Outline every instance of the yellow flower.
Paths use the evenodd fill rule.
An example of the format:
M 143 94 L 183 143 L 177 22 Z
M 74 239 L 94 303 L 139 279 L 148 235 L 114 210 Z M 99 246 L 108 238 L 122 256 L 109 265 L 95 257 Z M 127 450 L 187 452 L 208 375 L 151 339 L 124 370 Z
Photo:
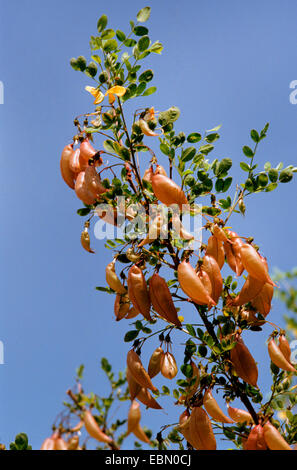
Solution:
M 95 98 L 94 104 L 99 104 L 104 100 L 104 96 L 102 92 L 97 88 L 91 87 L 92 86 L 87 86 L 85 87 L 86 91 L 87 91 L 92 94 Z
M 126 93 L 126 89 L 124 87 L 120 86 L 115 86 L 106 91 L 105 97 L 106 96 L 108 95 L 110 105 L 111 104 L 113 104 L 115 100 L 115 95 L 119 97 L 122 97 Z

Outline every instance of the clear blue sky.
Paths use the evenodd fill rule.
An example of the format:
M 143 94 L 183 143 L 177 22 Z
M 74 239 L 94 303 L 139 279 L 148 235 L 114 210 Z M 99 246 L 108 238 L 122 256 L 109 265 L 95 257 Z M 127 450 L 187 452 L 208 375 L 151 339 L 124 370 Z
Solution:
M 94 241 L 98 256 L 90 256 L 80 248 L 79 237 L 83 222 L 75 213 L 81 205 L 73 193 L 63 184 L 59 171 L 59 159 L 62 148 L 73 136 L 72 117 L 90 109 L 90 98 L 83 88 L 91 82 L 82 74 L 73 71 L 69 65 L 69 58 L 82 54 L 88 56 L 88 36 L 95 33 L 97 20 L 104 12 L 109 16 L 111 26 L 125 31 L 129 22 L 143 5 L 139 1 L 83 2 L 72 0 L 42 2 L 35 0 L 1 2 L 0 39 L 0 78 L 5 88 L 5 104 L 0 106 L 1 204 L 2 227 L 0 244 L 1 256 L 1 322 L 0 337 L 5 347 L 5 365 L 0 366 L 0 442 L 9 443 L 17 432 L 27 432 L 34 448 L 39 448 L 61 406 L 65 391 L 73 382 L 75 368 L 83 362 L 86 367 L 85 390 L 99 392 L 106 390 L 106 381 L 98 372 L 101 355 L 107 355 L 117 370 L 124 368 L 127 346 L 121 343 L 127 324 L 113 321 L 113 297 L 94 291 L 95 285 L 104 285 L 104 267 L 110 260 L 111 253 L 104 250 L 102 242 Z M 297 78 L 296 57 L 296 26 L 297 4 L 292 0 L 239 2 L 235 0 L 205 2 L 191 0 L 185 2 L 149 1 L 153 13 L 149 24 L 151 37 L 164 43 L 165 49 L 162 56 L 148 57 L 147 66 L 153 68 L 158 92 L 152 96 L 151 104 L 161 110 L 177 104 L 183 112 L 177 127 L 185 132 L 200 131 L 222 124 L 221 136 L 213 156 L 234 158 L 234 176 L 239 175 L 242 145 L 249 143 L 250 128 L 261 129 L 268 120 L 271 124 L 268 138 L 261 144 L 258 156 L 259 161 L 295 163 L 297 159 L 296 126 L 297 106 L 289 103 L 289 83 Z M 233 219 L 233 227 L 242 234 L 253 235 L 270 261 L 270 265 L 289 270 L 296 263 L 296 181 L 278 189 L 275 193 L 250 197 L 246 219 L 238 216 Z M 271 329 L 267 327 L 265 334 L 246 339 L 260 365 L 260 386 L 269 387 L 269 361 L 264 341 Z M 180 410 L 171 407 L 169 417 L 164 413 L 143 413 L 142 423 L 157 428 L 167 422 L 175 422 Z M 276 305 L 270 316 L 271 320 L 279 323 L 284 310 Z M 187 319 L 196 318 L 192 312 L 186 312 Z M 127 405 L 123 405 L 121 412 L 125 416 Z

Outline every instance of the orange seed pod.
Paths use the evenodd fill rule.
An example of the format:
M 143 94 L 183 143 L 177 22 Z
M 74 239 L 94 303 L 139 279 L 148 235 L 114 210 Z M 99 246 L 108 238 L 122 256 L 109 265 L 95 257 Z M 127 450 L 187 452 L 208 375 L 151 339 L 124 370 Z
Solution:
M 148 388 L 153 391 L 157 391 L 156 387 L 152 384 L 151 379 L 148 374 L 146 370 L 144 368 L 140 359 L 140 358 L 132 348 L 128 353 L 127 358 L 127 366 L 131 374 L 136 382 L 143 387 Z
M 137 266 L 135 265 L 130 268 L 128 276 L 128 291 L 129 297 L 135 309 L 139 312 L 149 321 L 151 320 L 150 313 L 150 309 L 151 303 L 147 286 L 142 270 Z
M 168 352 L 164 353 L 164 351 L 162 355 L 161 353 L 160 368 L 161 374 L 166 378 L 171 380 L 172 379 L 176 376 L 178 372 L 178 368 L 174 357 L 171 353 Z
M 149 282 L 149 291 L 150 297 L 154 310 L 162 317 L 171 323 L 175 324 L 177 326 L 181 326 L 178 316 L 177 311 L 173 302 L 171 294 L 166 282 L 164 278 L 160 277 L 156 272 L 151 278 Z

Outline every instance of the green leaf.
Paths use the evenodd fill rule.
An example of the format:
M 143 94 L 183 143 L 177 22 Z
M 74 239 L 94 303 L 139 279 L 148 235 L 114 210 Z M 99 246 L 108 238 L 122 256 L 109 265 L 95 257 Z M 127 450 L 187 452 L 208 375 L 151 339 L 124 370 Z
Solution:
M 198 351 L 200 355 L 200 356 L 205 357 L 206 357 L 207 353 L 207 347 L 203 345 L 201 345 L 198 347 Z
M 145 7 L 139 11 L 137 15 L 137 21 L 141 23 L 142 23 L 146 22 L 149 18 L 150 17 L 151 9 L 150 7 Z
M 208 143 L 210 143 L 214 142 L 220 138 L 219 134 L 217 133 L 213 133 L 208 135 L 207 135 L 205 139 Z
M 219 180 L 218 178 L 215 184 L 215 188 L 216 192 L 222 192 L 224 187 L 224 180 L 219 178 Z
M 113 29 L 109 29 L 105 30 L 102 34 L 101 37 L 102 40 L 110 39 L 114 37 L 116 33 L 115 32 Z
M 214 149 L 214 146 L 210 144 L 206 144 L 202 146 L 199 149 L 199 150 L 202 154 L 207 155 Z
M 267 186 L 268 182 L 268 177 L 266 173 L 260 173 L 257 178 L 257 181 L 261 187 L 263 187 Z
M 161 54 L 161 53 L 163 49 L 163 45 L 159 42 L 158 41 L 156 42 L 150 47 L 149 51 L 154 53 Z
M 112 294 L 114 294 L 114 291 L 112 289 L 105 287 L 97 286 L 95 289 L 98 291 L 107 293 Z
M 194 336 L 195 337 L 196 337 L 196 333 L 194 327 L 190 324 L 186 324 L 186 328 L 190 335 Z
M 196 151 L 195 147 L 189 147 L 182 152 L 181 159 L 183 162 L 187 162 L 193 159 L 196 153 Z
M 246 146 L 244 146 L 242 150 L 243 150 L 243 152 L 245 155 L 246 156 L 249 158 L 253 157 L 254 155 L 254 153 L 250 147 Z
M 247 163 L 243 162 L 240 162 L 240 166 L 243 171 L 248 172 L 250 171 L 250 167 Z
M 91 210 L 90 208 L 82 208 L 77 210 L 77 214 L 80 216 L 85 216 L 89 214 Z
M 144 82 L 140 82 L 140 83 L 137 88 L 136 92 L 137 96 L 142 95 L 142 94 L 146 88 L 146 83 Z
M 85 57 L 81 56 L 79 56 L 76 60 L 76 70 L 83 71 L 81 72 L 85 71 L 87 65 Z M 73 62 L 72 64 L 71 64 L 73 68 Z M 73 59 L 71 60 L 73 61 Z
M 188 135 L 187 140 L 190 143 L 196 143 L 200 141 L 202 137 L 201 134 L 197 133 L 192 133 Z
M 232 183 L 233 179 L 232 177 L 229 177 L 225 179 L 224 182 L 223 188 L 222 192 L 226 192 L 230 187 Z
M 139 77 L 139 81 L 142 82 L 148 82 L 152 80 L 154 75 L 153 71 L 151 70 L 147 70 L 143 72 Z
M 181 372 L 188 378 L 191 378 L 193 375 L 193 367 L 189 364 L 182 364 L 181 368 Z
M 79 379 L 82 380 L 83 376 L 84 369 L 84 365 L 83 364 L 79 366 L 76 370 L 76 374 Z
M 223 177 L 227 176 L 229 170 L 231 169 L 232 165 L 232 160 L 228 158 L 224 158 L 219 164 L 217 167 L 216 172 L 217 173 L 215 173 L 217 177 Z
M 148 29 L 146 27 L 142 26 L 136 26 L 133 31 L 136 36 L 143 36 L 148 34 Z
M 156 92 L 157 88 L 155 87 L 151 87 L 149 88 L 144 92 L 142 96 L 148 96 Z
M 281 172 L 279 176 L 279 181 L 282 183 L 287 183 L 292 180 L 293 176 L 293 174 L 291 170 L 286 169 L 282 171 Z
M 124 45 L 127 47 L 134 47 L 137 43 L 137 41 L 133 40 L 135 39 L 130 38 L 128 40 L 127 38 L 124 42 Z
M 102 15 L 98 21 L 97 25 L 97 29 L 99 33 L 103 31 L 106 27 L 108 22 L 108 19 L 106 15 Z
M 117 41 L 114 39 L 109 39 L 111 40 L 104 41 L 102 46 L 104 51 L 106 52 L 110 52 L 117 49 L 118 45 Z
M 120 30 L 118 30 L 116 31 L 116 35 L 117 39 L 121 42 L 124 42 L 126 38 L 126 37 L 125 33 Z
M 124 342 L 129 342 L 134 341 L 137 337 L 139 333 L 139 330 L 131 330 L 126 333 L 124 338 Z
M 143 36 L 139 39 L 138 44 L 138 48 L 140 52 L 147 50 L 150 44 L 150 40 L 148 36 Z
M 92 60 L 93 60 L 99 64 L 101 63 L 101 59 L 100 56 L 99 56 L 95 54 L 91 56 Z
M 266 162 L 264 165 L 264 169 L 265 171 L 269 171 L 271 168 L 271 163 L 270 162 Z
M 260 141 L 260 137 L 258 133 L 255 129 L 253 129 L 250 134 L 252 139 L 255 143 L 258 143 Z
M 278 171 L 275 169 L 270 169 L 268 173 L 269 178 L 272 183 L 273 183 L 277 182 L 278 178 Z
M 103 142 L 103 146 L 106 151 L 106 152 L 110 153 L 114 153 L 115 151 L 113 141 L 109 140 L 107 140 Z
M 170 154 L 170 148 L 166 143 L 162 143 L 161 142 L 160 147 L 161 152 L 167 156 L 171 155 Z

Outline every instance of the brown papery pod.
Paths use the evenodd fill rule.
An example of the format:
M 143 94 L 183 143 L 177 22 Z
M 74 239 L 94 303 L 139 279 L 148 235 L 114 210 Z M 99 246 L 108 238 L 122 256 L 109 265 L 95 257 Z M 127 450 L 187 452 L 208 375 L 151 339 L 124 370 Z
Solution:
M 258 253 L 252 245 L 246 243 L 241 246 L 240 251 L 241 260 L 243 265 L 246 270 L 252 277 L 257 279 L 265 283 L 271 284 L 273 286 L 277 286 L 270 278 L 268 272 L 267 264 L 265 261 Z
M 132 319 L 139 315 L 138 309 L 137 311 L 133 305 L 129 310 L 126 316 L 125 315 L 125 319 Z
M 79 437 L 77 436 L 73 436 L 68 440 L 67 445 L 68 450 L 80 450 L 79 447 Z
M 113 290 L 118 294 L 124 294 L 126 293 L 126 289 L 122 284 L 116 273 L 115 269 L 115 265 L 116 259 L 113 260 L 113 261 L 106 266 L 106 281 L 110 288 Z
M 85 184 L 88 190 L 92 195 L 95 199 L 99 199 L 101 195 L 107 191 L 107 189 L 102 185 L 100 177 L 95 168 L 95 166 L 88 166 L 85 170 Z
M 230 240 L 229 240 L 227 236 L 225 231 L 216 224 L 214 224 L 212 228 L 213 235 L 219 240 L 223 242 L 225 242 L 234 243 Z
M 149 168 L 145 170 L 144 174 L 142 179 L 147 182 L 152 183 L 152 178 L 154 174 L 153 169 L 154 168 L 150 167 Z
M 263 427 L 265 440 L 270 450 L 293 450 L 275 427 L 268 421 Z
M 141 389 L 141 385 L 137 382 L 136 381 L 130 371 L 127 367 L 126 376 L 129 390 L 130 398 L 132 401 L 137 397 Z
M 166 320 L 180 327 L 181 324 L 178 318 L 178 314 L 174 304 L 172 298 L 170 291 L 164 278 L 155 273 L 151 278 L 149 282 L 149 291 L 150 297 L 154 310 L 162 317 Z
M 75 182 L 75 192 L 78 198 L 87 205 L 92 205 L 96 202 L 96 198 L 93 194 L 88 187 L 86 183 L 85 171 L 81 171 L 78 175 Z
M 261 425 L 257 425 L 252 428 L 252 429 L 244 446 L 245 451 L 246 450 L 255 450 L 259 451 L 263 450 L 267 450 L 267 445 L 265 441 L 263 428 Z
M 209 277 L 207 273 L 200 267 L 198 270 L 197 274 L 203 285 L 209 296 L 210 297 L 211 297 L 212 291 L 212 285 Z
M 87 138 L 81 143 L 80 148 L 80 153 L 81 157 L 84 162 L 88 163 L 89 160 L 92 159 L 97 152 L 93 147 L 89 141 L 89 139 Z M 103 162 L 101 156 L 96 163 L 101 165 Z
M 205 393 L 203 399 L 203 405 L 208 414 L 212 417 L 215 421 L 223 423 L 231 424 L 233 423 L 232 419 L 228 418 L 221 409 L 212 394 L 211 389 L 208 389 Z
M 101 430 L 92 414 L 89 410 L 88 410 L 83 413 L 83 414 L 82 418 L 87 432 L 90 436 L 100 442 L 103 442 L 108 444 L 112 442 L 112 438 L 108 436 Z
M 240 249 L 243 243 L 242 241 L 235 232 L 227 231 L 229 238 L 230 242 L 224 242 L 224 248 L 227 262 L 232 270 L 236 273 L 237 276 L 241 276 L 241 275 L 244 270 L 241 260 L 240 253 Z
M 166 378 L 171 380 L 172 379 L 176 376 L 178 372 L 178 368 L 174 357 L 171 353 L 168 352 L 164 353 L 164 351 L 162 355 L 161 353 L 160 368 L 161 374 Z
M 96 252 L 92 250 L 90 246 L 90 238 L 89 234 L 88 229 L 89 228 L 85 227 L 83 232 L 81 233 L 81 237 L 80 239 L 82 247 L 88 252 L 94 254 Z
M 256 279 L 249 275 L 246 280 L 240 292 L 235 298 L 230 301 L 231 305 L 236 306 L 240 306 L 245 304 L 253 300 L 260 293 L 264 286 L 264 282 L 257 279 Z
M 141 441 L 145 443 L 150 444 L 150 439 L 149 439 L 140 425 L 139 423 L 138 426 L 135 427 L 133 431 L 133 434 Z
M 247 383 L 257 388 L 258 372 L 256 362 L 241 338 L 242 337 L 237 337 L 235 347 L 231 350 L 230 355 L 231 362 L 233 363 L 234 369 L 237 375 L 243 380 Z
M 271 304 L 273 296 L 274 290 L 273 286 L 269 285 L 271 284 L 266 283 L 263 287 L 259 294 L 251 301 L 252 306 L 254 307 L 256 311 L 260 313 L 263 317 L 266 317 L 269 313 L 271 309 Z
M 201 450 L 216 450 L 216 442 L 210 420 L 207 414 L 203 409 L 199 407 L 195 407 L 192 411 L 190 421 L 190 432 L 191 438 L 195 448 Z
M 73 148 L 73 144 L 68 144 L 70 145 L 65 146 L 61 154 L 60 167 L 61 174 L 64 181 L 71 189 L 75 189 L 75 183 L 76 175 L 70 168 L 69 162 L 74 152 Z
M 210 308 L 215 305 L 216 305 L 213 299 L 212 299 L 199 278 L 194 268 L 188 262 L 184 261 L 179 264 L 178 269 L 178 280 L 183 291 L 187 295 L 191 298 L 191 300 L 199 304 L 206 305 Z
M 221 270 L 223 266 L 225 261 L 225 253 L 222 241 L 217 239 L 215 236 L 210 236 L 208 240 L 208 242 L 205 254 L 211 256 L 216 260 L 218 264 Z
M 141 416 L 140 407 L 139 403 L 134 400 L 131 404 L 128 415 L 127 430 L 127 435 L 129 435 L 132 431 L 133 433 L 134 428 L 138 426 L 140 422 Z
M 150 312 L 151 303 L 147 286 L 142 270 L 138 266 L 134 265 L 130 269 L 129 271 L 127 285 L 128 283 L 128 291 L 129 297 L 133 305 L 137 311 L 141 313 L 149 321 L 151 321 Z
M 203 259 L 202 269 L 208 274 L 211 284 L 212 287 L 211 296 L 215 303 L 217 303 L 222 293 L 223 287 L 223 282 L 220 269 L 218 264 L 216 260 L 211 256 L 207 255 L 205 255 Z
M 252 417 L 249 412 L 246 411 L 241 409 L 235 408 L 232 407 L 227 405 L 228 413 L 231 419 L 236 422 L 238 423 L 242 423 L 253 424 L 254 422 Z
M 152 396 L 149 391 L 145 388 L 141 388 L 137 395 L 137 399 L 142 403 L 148 408 L 157 409 L 162 409 L 162 408 L 158 403 Z
M 81 161 L 80 154 L 80 149 L 76 149 L 72 154 L 69 159 L 69 164 L 70 170 L 74 173 L 80 173 L 81 171 L 85 171 L 87 164 Z
M 269 343 L 268 344 L 268 350 L 271 361 L 279 368 L 288 372 L 292 372 L 296 373 L 297 371 L 296 370 L 291 363 L 287 360 L 282 352 L 275 342 L 274 339 L 270 339 Z
M 195 442 L 193 442 L 192 436 L 190 428 L 191 424 L 191 416 L 189 411 L 185 410 L 180 416 L 179 421 L 179 430 L 185 438 L 188 443 L 194 448 L 197 450 L 199 449 L 195 446 Z
M 45 450 L 49 451 L 51 450 L 55 450 L 55 446 L 56 436 L 54 433 L 51 437 L 45 439 L 42 444 L 41 449 L 41 450 Z
M 148 388 L 154 392 L 157 391 L 156 387 L 152 384 L 151 380 L 147 372 L 144 368 L 140 359 L 140 358 L 132 348 L 128 353 L 127 358 L 127 365 L 130 372 L 136 382 L 143 387 Z
M 53 450 L 62 451 L 68 450 L 68 446 L 64 439 L 60 436 L 57 436 L 55 440 L 55 449 Z
M 185 194 L 181 188 L 172 180 L 166 176 L 162 174 L 155 174 L 152 178 L 152 185 L 154 193 L 157 199 L 167 206 L 177 204 L 182 210 L 182 206 L 189 204 Z
M 289 343 L 284 334 L 281 334 L 279 337 L 279 348 L 287 361 L 290 363 L 291 363 L 291 349 Z
M 115 312 L 116 321 L 120 321 L 124 318 L 128 318 L 125 316 L 128 314 L 130 307 L 130 302 L 129 298 L 127 294 L 122 295 L 117 293 L 114 305 L 114 314 Z
M 163 349 L 160 347 L 158 347 L 153 353 L 150 359 L 148 367 L 148 373 L 151 378 L 155 377 L 160 371 L 161 369 L 161 358 L 164 353 Z

